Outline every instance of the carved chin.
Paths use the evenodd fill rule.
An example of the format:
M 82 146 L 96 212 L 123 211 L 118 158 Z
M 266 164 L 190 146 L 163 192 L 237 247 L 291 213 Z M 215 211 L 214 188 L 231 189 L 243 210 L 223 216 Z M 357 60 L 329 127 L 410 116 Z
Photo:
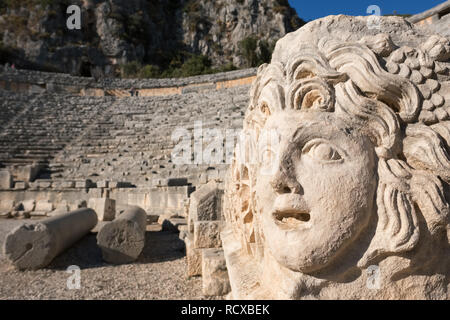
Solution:
M 325 227 L 321 225 L 321 219 L 315 219 L 315 212 L 308 213 L 300 211 L 273 211 L 265 217 L 265 225 L 266 243 L 271 254 L 279 264 L 293 271 L 308 274 L 314 273 L 332 265 L 336 258 L 347 251 L 347 244 L 353 242 L 360 232 L 367 225 L 368 219 L 359 219 L 338 225 L 334 224 L 335 228 Z

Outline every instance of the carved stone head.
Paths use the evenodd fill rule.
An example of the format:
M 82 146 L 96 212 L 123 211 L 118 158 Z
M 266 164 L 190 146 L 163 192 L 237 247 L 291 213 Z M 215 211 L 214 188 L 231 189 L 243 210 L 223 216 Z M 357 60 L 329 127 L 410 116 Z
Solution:
M 226 188 L 225 208 L 228 230 L 223 237 L 233 291 L 239 291 L 235 297 L 290 298 L 310 297 L 327 298 L 445 298 L 448 284 L 449 258 L 448 232 L 449 212 L 450 155 L 450 84 L 449 70 L 450 44 L 448 39 L 422 33 L 401 18 L 382 18 L 379 29 L 371 30 L 365 17 L 331 16 L 310 23 L 278 41 L 271 63 L 261 66 L 251 91 L 251 102 L 245 117 L 243 135 L 235 155 Z M 243 261 L 257 272 L 252 289 L 237 285 L 239 275 L 233 265 Z M 381 274 L 380 288 L 371 290 L 368 286 L 367 270 L 375 266 Z M 232 239 L 239 241 L 240 250 L 230 250 Z M 425 289 L 432 284 L 440 287 L 439 292 Z

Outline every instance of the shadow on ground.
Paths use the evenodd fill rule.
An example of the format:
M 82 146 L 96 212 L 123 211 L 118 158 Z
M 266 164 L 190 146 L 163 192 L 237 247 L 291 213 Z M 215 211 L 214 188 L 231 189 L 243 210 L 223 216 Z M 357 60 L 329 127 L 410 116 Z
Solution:
M 147 231 L 145 237 L 145 246 L 141 254 L 135 263 L 153 263 L 170 261 L 180 259 L 185 256 L 185 249 L 184 242 L 180 240 L 177 233 L 165 231 Z M 103 261 L 101 251 L 96 242 L 96 234 L 89 234 L 55 259 L 47 268 L 57 270 L 64 270 L 71 265 L 78 265 L 81 269 L 102 267 L 109 264 Z

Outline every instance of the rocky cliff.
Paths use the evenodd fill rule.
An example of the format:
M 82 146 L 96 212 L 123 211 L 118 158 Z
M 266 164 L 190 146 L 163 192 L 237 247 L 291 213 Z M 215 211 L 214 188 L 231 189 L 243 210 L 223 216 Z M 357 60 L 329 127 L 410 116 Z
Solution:
M 204 55 L 216 67 L 230 66 L 245 67 L 254 65 L 270 56 L 271 47 L 277 39 L 301 26 L 303 22 L 289 5 L 288 0 L 218 0 L 214 1 L 198 0 L 28 0 L 22 1 L 0 0 L 0 59 L 0 63 L 9 62 L 25 68 L 65 72 L 78 75 L 110 76 L 116 75 L 121 66 L 134 62 L 140 65 L 151 65 L 161 69 L 174 68 L 183 64 L 187 58 L 193 55 Z M 67 6 L 77 4 L 81 9 L 81 30 L 69 30 L 66 26 Z

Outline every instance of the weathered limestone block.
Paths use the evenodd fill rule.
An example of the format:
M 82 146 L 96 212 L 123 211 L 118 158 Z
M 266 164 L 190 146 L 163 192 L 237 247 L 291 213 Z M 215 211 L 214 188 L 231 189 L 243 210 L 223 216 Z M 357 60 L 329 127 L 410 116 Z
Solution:
M 97 223 L 97 216 L 92 209 L 81 209 L 62 215 L 45 219 L 35 223 L 25 223 L 12 230 L 6 237 L 3 247 L 4 255 L 9 262 L 19 269 L 38 269 L 46 266 L 58 255 L 67 249 L 89 232 Z
M 185 242 L 187 262 L 187 275 L 190 276 L 194 276 L 201 275 L 202 271 L 202 249 L 195 248 L 194 245 L 193 237 L 189 234 L 184 240 Z
M 27 200 L 22 202 L 22 203 L 24 210 L 24 211 L 28 211 L 30 212 L 35 210 L 36 205 L 36 201 L 32 199 L 31 200 Z
M 40 200 L 36 202 L 36 203 L 34 211 L 39 212 L 47 213 L 53 211 L 54 207 L 53 203 L 47 200 Z
M 49 216 L 54 216 L 64 214 L 70 212 L 70 208 L 67 202 L 66 200 L 62 201 L 57 204 L 55 209 L 47 214 Z
M 146 221 L 146 212 L 142 208 L 135 206 L 128 208 L 113 221 L 105 224 L 99 231 L 97 235 L 97 243 L 101 249 L 103 258 L 106 262 L 117 264 L 129 263 L 136 260 L 143 250 L 145 243 Z
M 16 181 L 14 184 L 14 189 L 17 190 L 24 190 L 28 188 L 28 183 L 23 181 Z
M 13 200 L 1 200 L 0 203 L 0 218 L 10 218 L 12 217 L 12 213 L 14 209 L 15 205 L 15 201 Z
M 52 181 L 48 180 L 37 180 L 37 185 L 39 189 L 47 189 L 51 187 L 52 185 Z
M 195 221 L 220 220 L 220 216 L 217 211 L 218 207 L 218 192 L 219 192 L 216 181 L 211 181 L 205 185 L 201 187 L 196 191 L 191 194 L 190 199 L 189 214 L 191 219 Z
M 224 254 L 222 249 L 204 249 L 202 252 L 202 291 L 205 296 L 222 296 L 228 294 L 230 291 L 230 286 Z
M 88 207 L 91 208 L 97 213 L 99 222 L 100 221 L 110 221 L 114 220 L 116 213 L 116 204 L 114 199 L 104 198 L 91 198 L 88 203 Z
M 87 206 L 87 202 L 84 200 L 78 200 L 71 202 L 69 205 L 69 211 L 73 211 L 82 208 L 86 208 Z
M 62 181 L 61 186 L 61 188 L 66 189 L 76 188 L 75 187 L 76 183 L 74 182 L 76 181 Z
M 10 211 L 14 210 L 15 206 L 15 201 L 10 199 L 0 200 L 0 211 Z
M 221 221 L 198 221 L 194 223 L 194 234 L 193 232 L 194 240 L 194 248 L 217 248 L 221 247 L 220 233 Z
M 41 170 L 41 166 L 36 164 L 37 165 L 32 165 L 20 166 L 14 170 L 14 173 L 17 179 L 18 180 L 26 182 L 31 182 L 35 180 L 35 179 L 38 175 L 40 170 Z
M 10 172 L 5 170 L 1 170 L 0 173 L 0 189 L 9 189 L 13 187 L 13 178 Z
M 109 184 L 109 181 L 105 180 L 101 180 L 103 181 L 98 181 L 97 184 L 97 188 L 108 188 Z
M 234 299 L 449 299 L 450 251 L 448 232 L 450 209 L 450 113 L 450 40 L 413 26 L 400 17 L 378 17 L 375 27 L 372 17 L 352 17 L 340 15 L 326 17 L 309 23 L 278 41 L 270 64 L 261 65 L 251 91 L 251 100 L 244 120 L 242 137 L 229 170 L 225 190 L 224 209 L 226 224 L 221 236 Z
M 75 187 L 78 188 L 87 188 L 85 189 L 91 188 L 95 188 L 96 185 L 89 179 L 85 179 L 87 180 L 83 180 L 75 181 Z

